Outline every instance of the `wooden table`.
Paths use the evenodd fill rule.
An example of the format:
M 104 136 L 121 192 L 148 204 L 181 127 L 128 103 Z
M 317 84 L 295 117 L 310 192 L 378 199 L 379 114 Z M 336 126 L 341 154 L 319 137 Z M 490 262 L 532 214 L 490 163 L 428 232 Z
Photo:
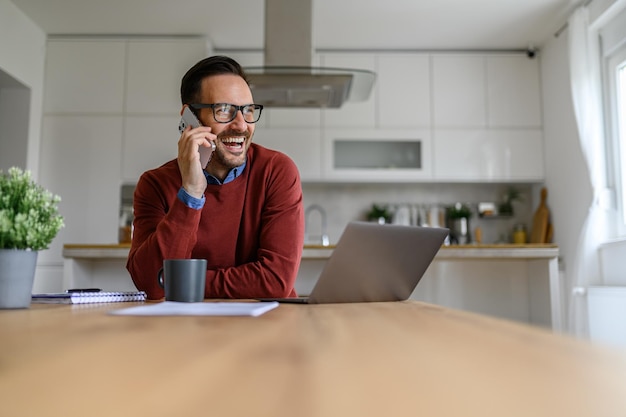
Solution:
M 136 317 L 107 315 L 109 309 L 127 307 L 132 303 L 84 306 L 34 305 L 25 310 L 0 310 L 0 415 L 4 417 L 37 416 L 144 416 L 148 417 L 199 416 L 300 416 L 438 416 L 525 417 L 624 416 L 626 412 L 626 352 L 603 348 L 534 327 L 412 301 L 407 302 L 333 305 L 284 305 L 259 317 Z

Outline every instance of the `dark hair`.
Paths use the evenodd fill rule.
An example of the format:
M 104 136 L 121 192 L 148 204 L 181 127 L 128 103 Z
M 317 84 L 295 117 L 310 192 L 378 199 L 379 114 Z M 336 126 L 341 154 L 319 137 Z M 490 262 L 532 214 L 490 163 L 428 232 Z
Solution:
M 202 80 L 209 76 L 225 74 L 231 74 L 240 76 L 249 84 L 247 77 L 241 65 L 231 58 L 224 56 L 211 56 L 200 61 L 188 70 L 182 79 L 180 91 L 182 104 L 190 104 L 198 101 L 201 88 Z

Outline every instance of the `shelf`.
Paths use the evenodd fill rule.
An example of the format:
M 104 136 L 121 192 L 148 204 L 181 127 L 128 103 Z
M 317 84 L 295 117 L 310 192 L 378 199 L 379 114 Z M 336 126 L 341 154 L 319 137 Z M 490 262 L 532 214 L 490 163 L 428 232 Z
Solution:
M 478 218 L 481 219 L 511 219 L 515 217 L 511 214 L 512 215 L 479 215 Z

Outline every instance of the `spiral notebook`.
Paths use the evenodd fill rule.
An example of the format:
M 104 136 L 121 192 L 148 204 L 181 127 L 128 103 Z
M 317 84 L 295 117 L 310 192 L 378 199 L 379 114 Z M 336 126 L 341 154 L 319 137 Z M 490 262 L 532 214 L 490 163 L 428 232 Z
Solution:
M 146 293 L 142 291 L 126 292 L 112 292 L 100 291 L 98 292 L 74 292 L 54 293 L 32 294 L 32 303 L 67 304 L 107 303 L 142 301 L 146 301 Z

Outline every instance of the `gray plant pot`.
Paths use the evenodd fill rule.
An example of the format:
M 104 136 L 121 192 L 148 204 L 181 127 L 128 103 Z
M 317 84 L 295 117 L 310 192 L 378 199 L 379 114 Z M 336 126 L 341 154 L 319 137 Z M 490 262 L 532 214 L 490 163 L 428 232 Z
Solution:
M 0 249 L 0 309 L 7 309 L 28 308 L 31 302 L 31 298 L 38 252 L 36 251 L 12 249 Z

